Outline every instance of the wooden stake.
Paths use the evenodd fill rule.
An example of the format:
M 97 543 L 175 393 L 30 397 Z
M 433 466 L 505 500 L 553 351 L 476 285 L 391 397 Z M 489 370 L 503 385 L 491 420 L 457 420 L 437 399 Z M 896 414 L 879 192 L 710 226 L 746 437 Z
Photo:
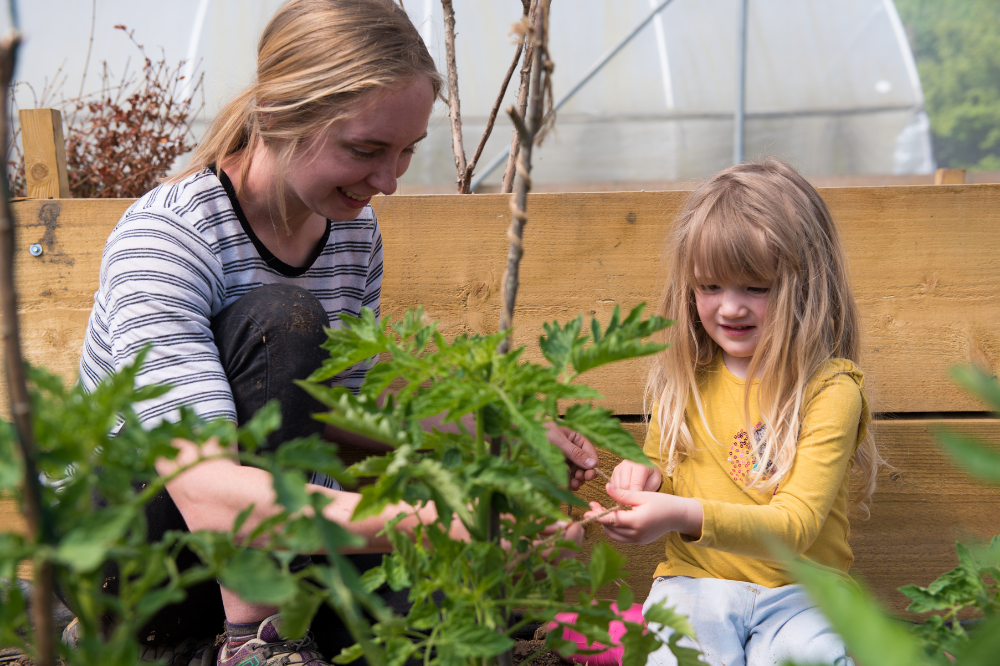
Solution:
M 37 542 L 52 543 L 50 521 L 41 501 L 41 490 L 37 468 L 37 455 L 33 435 L 30 398 L 27 390 L 24 364 L 20 346 L 19 321 L 13 271 L 14 249 L 14 229 L 6 178 L 0 185 L 3 191 L 0 203 L 0 310 L 2 317 L 0 335 L 3 339 L 7 381 L 11 412 L 24 462 L 24 509 L 29 538 Z M 33 597 L 34 642 L 38 666 L 55 666 L 52 612 L 53 583 L 51 565 L 46 559 L 39 559 L 36 563 Z M 0 42 L 0 154 L 7 154 L 9 129 L 7 125 L 8 111 L 7 107 L 8 93 L 20 39 L 16 33 Z M 32 163 L 25 140 L 25 153 L 29 174 Z M 65 181 L 65 159 L 63 150 L 63 180 Z M 60 121 L 58 125 L 60 140 L 62 135 Z M 29 135 L 22 129 L 23 137 Z
M 63 133 L 61 113 L 55 109 L 24 109 L 19 111 L 28 197 L 41 199 L 60 198 L 70 198 L 70 193 L 66 162 L 65 142 Z
M 965 184 L 966 180 L 966 169 L 938 168 L 935 174 L 935 185 Z

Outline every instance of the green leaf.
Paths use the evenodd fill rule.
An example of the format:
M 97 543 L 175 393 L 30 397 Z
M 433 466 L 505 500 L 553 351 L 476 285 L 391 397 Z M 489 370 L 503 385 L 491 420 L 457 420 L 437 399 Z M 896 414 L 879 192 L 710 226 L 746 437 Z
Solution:
M 80 517 L 77 526 L 67 532 L 56 549 L 56 559 L 78 573 L 94 572 L 107 559 L 110 548 L 123 537 L 135 517 L 135 513 L 140 508 L 126 507 L 112 507 Z
M 590 574 L 591 582 L 591 594 L 595 595 L 598 589 L 619 577 L 626 563 L 626 557 L 619 553 L 607 543 L 602 541 L 593 548 L 588 569 Z
M 311 622 L 323 600 L 321 596 L 310 592 L 299 585 L 294 595 L 283 604 L 280 609 L 282 635 L 287 638 L 296 639 L 305 636 Z
M 937 435 L 942 445 L 955 462 L 973 476 L 979 479 L 993 484 L 1000 485 L 1000 453 L 969 437 L 945 430 L 938 430 Z
M 408 441 L 407 433 L 390 414 L 381 410 L 373 400 L 363 396 L 355 396 L 343 386 L 328 390 L 323 387 L 297 382 L 311 394 L 327 404 L 331 408 L 331 412 L 314 415 L 316 419 L 333 425 L 339 428 L 394 446 L 399 446 Z
M 600 366 L 619 361 L 654 354 L 666 348 L 666 345 L 642 342 L 642 340 L 669 326 L 674 322 L 655 316 L 647 320 L 640 319 L 646 305 L 642 303 L 632 310 L 626 319 L 619 324 L 620 311 L 617 305 L 602 338 L 599 334 L 599 326 L 592 325 L 595 342 L 589 346 L 575 351 L 572 355 L 572 364 L 577 373 L 582 373 Z
M 556 322 L 542 324 L 546 335 L 539 337 L 539 344 L 544 357 L 560 372 L 564 372 L 567 368 L 574 353 L 578 353 L 585 343 L 585 338 L 580 336 L 583 318 L 581 314 L 574 320 L 562 327 Z
M 952 378 L 987 404 L 991 411 L 1000 412 L 1000 386 L 996 378 L 976 367 L 957 366 L 952 369 Z
M 596 446 L 607 450 L 622 458 L 652 467 L 653 463 L 648 458 L 629 433 L 622 426 L 610 410 L 577 404 L 570 406 L 562 420 L 562 424 L 587 438 Z
M 363 307 L 360 319 L 344 314 L 340 316 L 342 327 L 338 329 L 332 328 L 327 329 L 328 338 L 322 347 L 330 352 L 330 358 L 325 360 L 319 369 L 313 372 L 306 381 L 315 383 L 324 382 L 357 364 L 388 350 L 389 338 L 385 335 L 372 310 Z
M 630 609 L 634 602 L 634 596 L 630 588 L 627 584 L 623 583 L 620 588 L 616 603 L 620 613 L 624 613 Z
M 276 501 L 290 513 L 294 513 L 310 503 L 309 493 L 305 490 L 306 479 L 302 472 L 297 470 L 283 470 L 272 466 L 271 470 L 273 487 L 276 494 Z
M 251 419 L 238 429 L 237 434 L 238 441 L 249 451 L 254 451 L 265 444 L 268 435 L 278 429 L 281 424 L 281 409 L 279 400 L 271 400 L 258 410 Z
M 514 647 L 514 641 L 509 637 L 483 625 L 477 624 L 470 618 L 458 618 L 443 626 L 438 637 L 438 643 L 439 649 L 449 649 L 462 658 L 487 658 L 495 656 Z
M 465 491 L 457 482 L 456 477 L 439 462 L 430 458 L 424 458 L 417 465 L 414 475 L 422 479 L 447 502 L 449 508 L 456 513 L 467 524 L 472 524 L 472 517 L 469 511 L 467 497 Z
M 668 627 L 679 634 L 696 640 L 695 632 L 687 617 L 677 612 L 675 608 L 665 606 L 668 601 L 663 601 L 650 607 L 643 612 L 644 618 L 648 624 L 657 624 L 663 627 Z
M 889 618 L 859 585 L 847 583 L 834 574 L 798 560 L 790 564 L 793 571 L 831 623 L 834 629 L 843 639 L 859 663 L 883 666 L 914 666 L 930 664 L 917 642 L 901 624 Z
M 997 657 L 1000 653 L 1000 616 L 995 616 L 977 628 L 975 633 L 967 646 L 958 654 L 955 662 L 956 666 L 994 666 L 997 662 Z
M 291 600 L 296 593 L 296 583 L 292 576 L 281 571 L 273 559 L 264 552 L 253 548 L 242 549 L 225 567 L 220 574 L 221 585 L 235 591 L 245 602 L 281 606 Z
M 349 664 L 361 658 L 364 654 L 364 650 L 360 644 L 355 644 L 349 647 L 343 648 L 339 654 L 331 659 L 331 662 L 337 664 Z
M 654 632 L 643 632 L 643 628 L 639 625 L 634 623 L 626 623 L 627 630 L 620 640 L 623 649 L 622 666 L 644 666 L 647 662 L 648 654 L 656 650 L 662 644 Z

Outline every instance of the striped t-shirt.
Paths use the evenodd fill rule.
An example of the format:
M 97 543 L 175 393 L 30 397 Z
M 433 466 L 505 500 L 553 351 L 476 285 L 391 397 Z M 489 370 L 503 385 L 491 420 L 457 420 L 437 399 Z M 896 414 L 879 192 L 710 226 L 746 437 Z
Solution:
M 319 256 L 308 267 L 292 267 L 278 260 L 261 244 L 245 219 L 229 179 L 208 169 L 175 183 L 160 185 L 135 202 L 125 213 L 111 233 L 102 256 L 99 284 L 84 343 L 79 373 L 84 389 L 93 390 L 104 377 L 127 364 L 147 343 L 152 345 L 137 384 L 165 383 L 174 386 L 166 395 L 136 405 L 137 416 L 148 425 L 175 418 L 179 406 L 188 405 L 203 418 L 237 418 L 232 393 L 221 364 L 209 322 L 239 297 L 264 284 L 285 283 L 303 287 L 316 296 L 328 314 L 331 328 L 340 326 L 339 314 L 359 315 L 362 307 L 371 308 L 379 317 L 382 274 L 382 246 L 379 226 L 370 205 L 353 221 L 328 223 Z M 342 373 L 332 382 L 357 390 L 374 359 Z

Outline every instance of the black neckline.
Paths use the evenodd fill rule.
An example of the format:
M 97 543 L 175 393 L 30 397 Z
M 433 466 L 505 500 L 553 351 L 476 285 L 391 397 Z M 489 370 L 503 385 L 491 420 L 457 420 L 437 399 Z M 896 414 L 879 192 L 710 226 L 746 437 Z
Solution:
M 300 267 L 292 266 L 279 259 L 265 246 L 252 229 L 239 202 L 232 182 L 224 171 L 213 164 L 208 167 L 219 179 L 230 201 L 244 232 L 251 240 L 260 257 L 269 268 L 287 277 L 299 277 L 309 270 L 320 256 L 329 239 L 332 226 L 330 220 L 326 220 L 326 229 L 317 247 L 315 254 L 305 266 Z

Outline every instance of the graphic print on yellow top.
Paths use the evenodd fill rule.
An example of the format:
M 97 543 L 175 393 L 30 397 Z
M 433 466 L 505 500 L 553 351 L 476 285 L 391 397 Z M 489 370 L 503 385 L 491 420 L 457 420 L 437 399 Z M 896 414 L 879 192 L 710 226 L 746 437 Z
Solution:
M 736 434 L 727 459 L 730 464 L 729 471 L 730 476 L 745 487 L 749 487 L 756 477 L 759 463 L 766 445 L 764 434 L 766 429 L 763 423 L 758 421 L 753 430 L 753 444 L 745 429 L 741 429 Z M 765 471 L 760 478 L 764 483 L 773 476 L 774 470 L 773 463 L 769 460 Z M 771 495 L 777 492 L 776 485 Z
M 704 514 L 702 537 L 696 541 L 676 533 L 668 535 L 665 560 L 656 568 L 655 576 L 677 575 L 746 581 L 774 588 L 794 582 L 786 567 L 775 558 L 778 551 L 800 556 L 846 577 L 853 558 L 848 541 L 847 507 L 849 478 L 858 444 L 866 435 L 871 416 L 863 388 L 863 374 L 852 362 L 842 359 L 830 359 L 807 386 L 797 453 L 791 469 L 774 489 L 748 485 L 755 475 L 754 465 L 764 444 L 763 419 L 755 396 L 758 380 L 751 380 L 750 423 L 755 425 L 748 434 L 742 401 L 747 381 L 734 375 L 725 367 L 720 354 L 699 376 L 699 386 L 705 412 L 704 423 L 692 397 L 685 417 L 695 445 L 693 455 L 680 458 L 672 477 L 665 477 L 660 491 L 700 500 Z M 644 449 L 647 455 L 664 469 L 660 454 L 660 430 L 654 409 Z

